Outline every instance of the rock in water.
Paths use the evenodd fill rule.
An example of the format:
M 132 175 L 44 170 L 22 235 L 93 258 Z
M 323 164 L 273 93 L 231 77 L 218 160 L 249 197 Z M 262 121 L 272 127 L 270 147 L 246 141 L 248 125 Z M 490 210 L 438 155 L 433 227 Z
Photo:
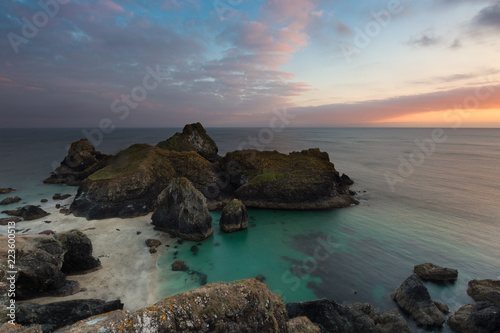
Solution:
M 457 279 L 458 273 L 457 269 L 446 268 L 435 265 L 431 263 L 426 263 L 414 266 L 414 273 L 418 275 L 422 280 L 434 281 L 437 282 L 454 281 Z
M 237 199 L 233 199 L 231 202 L 224 206 L 220 220 L 220 227 L 222 231 L 227 232 L 232 232 L 245 229 L 248 227 L 248 216 L 245 205 L 241 201 Z
M 33 303 L 27 303 L 17 304 L 16 315 L 16 322 L 23 325 L 27 325 L 36 324 L 41 325 L 44 332 L 51 332 L 59 328 L 76 323 L 76 322 L 87 318 L 93 316 L 111 311 L 123 309 L 123 304 L 118 300 L 107 302 L 103 300 L 93 299 L 81 299 L 58 302 L 41 305 Z
M 189 269 L 185 262 L 184 261 L 176 260 L 172 265 L 172 270 L 175 271 L 187 271 Z
M 265 285 L 255 280 L 244 280 L 231 283 L 218 282 L 196 289 L 170 297 L 150 307 L 143 308 L 132 312 L 126 311 L 115 311 L 81 321 L 72 326 L 65 329 L 64 333 L 91 332 L 121 332 L 125 333 L 140 332 L 286 332 L 288 318 L 287 313 L 280 296 L 271 292 Z
M 63 264 L 61 268 L 61 271 L 67 274 L 88 272 L 99 268 L 101 264 L 99 259 L 94 257 L 92 254 L 93 250 L 92 244 L 87 235 L 78 230 L 72 230 L 65 233 L 55 235 L 54 237 L 61 242 L 65 251 Z
M 16 196 L 14 197 L 9 197 L 5 199 L 3 199 L 0 203 L 0 205 L 6 205 L 18 202 L 22 200 L 20 197 Z
M 496 333 L 500 332 L 500 307 L 497 306 L 490 302 L 479 302 L 474 304 L 470 304 L 462 307 L 453 315 L 447 321 L 448 325 L 455 331 L 461 333 Z
M 149 247 L 157 247 L 161 245 L 162 244 L 160 240 L 156 239 L 147 239 L 145 242 L 146 246 Z
M 469 286 L 467 293 L 476 301 L 488 301 L 494 304 L 500 308 L 500 280 L 495 280 L 487 279 L 485 280 L 472 280 L 468 282 Z
M 94 173 L 83 181 L 70 208 L 74 215 L 83 216 L 89 219 L 103 219 L 115 217 L 125 218 L 145 215 L 154 210 L 154 206 L 158 196 L 169 183 L 171 179 L 178 177 L 187 177 L 197 189 L 204 193 L 208 187 L 215 182 L 215 167 L 208 161 L 195 152 L 180 152 L 170 151 L 145 144 L 135 144 L 120 152 L 111 159 L 106 167 Z
M 167 187 L 162 191 L 158 197 L 155 211 L 152 216 L 152 223 L 159 228 L 183 239 L 188 240 L 199 241 L 207 238 L 213 233 L 212 218 L 208 210 L 205 198 L 202 193 L 195 188 L 187 178 L 181 177 L 173 179 Z
M 26 221 L 38 219 L 50 215 L 50 214 L 39 207 L 31 205 L 27 205 L 27 206 L 22 207 L 15 210 L 10 210 L 2 211 L 2 213 L 6 213 L 8 215 L 21 217 Z
M 12 192 L 16 190 L 13 188 L 0 188 L 0 194 L 7 194 Z
M 56 170 L 49 177 L 42 182 L 49 184 L 66 183 L 69 185 L 74 185 L 78 186 L 81 182 L 91 174 L 105 166 L 111 156 L 105 155 L 95 150 L 94 146 L 86 139 L 81 139 L 72 143 L 67 155 Z
M 391 294 L 392 299 L 395 301 L 402 310 L 410 314 L 413 320 L 419 325 L 427 328 L 438 327 L 442 326 L 445 320 L 442 314 L 433 302 L 429 294 L 427 289 L 416 274 L 413 274 L 404 281 L 398 289 Z
M 216 144 L 210 136 L 206 132 L 200 122 L 186 125 L 185 126 L 182 133 L 177 133 L 170 138 L 157 144 L 158 147 L 168 150 L 179 151 L 177 152 L 194 151 L 208 160 L 214 162 L 221 158 L 217 155 L 218 151 L 218 148 Z

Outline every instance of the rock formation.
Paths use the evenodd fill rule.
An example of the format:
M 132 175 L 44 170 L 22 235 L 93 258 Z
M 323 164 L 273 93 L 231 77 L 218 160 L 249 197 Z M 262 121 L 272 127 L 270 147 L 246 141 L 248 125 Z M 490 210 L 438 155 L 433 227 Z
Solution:
M 467 291 L 468 295 L 476 301 L 488 301 L 500 307 L 500 280 L 495 280 L 487 279 L 485 280 L 472 280 L 468 282 L 469 288 Z
M 377 312 L 373 307 L 368 304 L 356 303 L 349 303 L 341 305 L 332 300 L 326 299 L 321 299 L 312 301 L 289 303 L 286 306 L 290 318 L 305 316 L 321 328 L 321 332 L 342 333 L 369 332 L 400 333 L 410 333 L 410 329 L 404 319 L 395 309 L 384 313 Z
M 22 217 L 25 221 L 26 221 L 38 219 L 50 215 L 50 214 L 39 207 L 31 205 L 27 205 L 27 206 L 22 207 L 15 210 L 6 210 L 1 212 L 12 216 Z
M 193 151 L 197 153 L 213 163 L 220 158 L 217 154 L 218 152 L 218 148 L 216 144 L 210 136 L 206 132 L 200 122 L 186 125 L 181 133 L 177 133 L 170 138 L 157 144 L 156 146 L 168 150 L 179 151 L 177 152 Z
M 414 273 L 418 275 L 422 280 L 425 280 L 439 282 L 454 281 L 457 279 L 458 273 L 457 269 L 446 268 L 435 265 L 431 263 L 426 263 L 414 266 Z
M 18 202 L 22 200 L 20 197 L 16 196 L 14 197 L 10 197 L 6 198 L 1 201 L 0 200 L 0 205 L 6 205 Z
M 155 211 L 152 216 L 152 224 L 174 236 L 178 236 L 183 239 L 188 240 L 199 241 L 207 238 L 213 233 L 212 218 L 208 210 L 205 197 L 191 183 L 187 178 L 182 177 L 172 179 L 168 186 L 162 191 L 158 197 Z
M 154 205 L 159 194 L 167 186 L 171 179 L 178 177 L 187 177 L 197 189 L 203 193 L 209 185 L 215 182 L 215 171 L 213 165 L 195 152 L 182 152 L 170 151 L 145 144 L 135 144 L 112 157 L 106 167 L 94 173 L 83 181 L 70 208 L 74 215 L 83 216 L 89 219 L 102 219 L 114 217 L 126 218 L 144 215 L 154 210 Z
M 419 325 L 427 328 L 438 327 L 442 326 L 445 320 L 442 314 L 433 302 L 429 294 L 427 289 L 416 274 L 413 274 L 404 281 L 398 289 L 391 294 L 392 299 L 396 302 L 401 309 L 409 314 L 414 321 Z
M 100 260 L 92 255 L 93 249 L 90 239 L 82 232 L 78 230 L 72 230 L 65 233 L 55 235 L 54 238 L 61 242 L 62 246 L 65 251 L 61 271 L 67 274 L 82 273 L 88 272 L 96 269 L 100 267 Z
M 15 189 L 13 188 L 0 188 L 0 194 L 7 194 L 15 191 Z
M 69 185 L 73 185 L 77 186 L 86 178 L 91 174 L 105 166 L 110 157 L 95 150 L 95 147 L 86 139 L 81 139 L 72 143 L 67 155 L 61 163 L 59 167 L 54 170 L 49 178 L 46 179 L 42 182 L 49 184 L 67 183 Z
M 232 232 L 245 229 L 248 227 L 248 216 L 245 205 L 239 200 L 233 199 L 231 202 L 224 206 L 221 216 L 219 224 L 222 231 L 227 232 Z
M 461 333 L 496 333 L 500 332 L 500 307 L 490 302 L 479 302 L 474 304 L 470 304 L 462 307 L 448 319 L 447 324 L 455 331 Z
M 225 283 L 221 282 L 207 285 L 201 288 L 182 293 L 166 299 L 150 307 L 143 308 L 132 312 L 126 311 L 115 311 L 86 319 L 62 330 L 66 333 L 99 332 L 212 332 L 287 332 L 288 315 L 280 297 L 273 293 L 263 284 L 255 280 L 244 280 L 231 283 Z
M 189 269 L 185 262 L 184 261 L 176 260 L 172 265 L 172 270 L 175 271 L 187 271 Z
M 288 333 L 321 333 L 321 329 L 316 325 L 310 321 L 307 317 L 303 316 L 301 317 L 297 317 L 289 320 L 288 323 Z

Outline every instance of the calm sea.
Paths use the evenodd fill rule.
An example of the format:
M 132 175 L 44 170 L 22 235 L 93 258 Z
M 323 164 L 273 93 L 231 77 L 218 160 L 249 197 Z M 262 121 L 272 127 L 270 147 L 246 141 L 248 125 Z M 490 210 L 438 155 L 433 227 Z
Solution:
M 250 221 L 248 230 L 225 235 L 218 231 L 219 213 L 213 212 L 215 230 L 214 236 L 202 242 L 197 253 L 190 251 L 195 242 L 186 242 L 175 249 L 171 247 L 159 261 L 163 282 L 157 291 L 163 297 L 200 286 L 198 281 L 230 281 L 263 275 L 268 286 L 282 295 L 286 302 L 329 297 L 341 302 L 348 301 L 369 302 L 382 311 L 396 307 L 388 295 L 411 274 L 414 265 L 429 262 L 459 269 L 459 280 L 453 285 L 426 284 L 433 298 L 449 305 L 452 311 L 473 301 L 466 295 L 467 281 L 473 278 L 500 278 L 500 150 L 500 129 L 447 129 L 431 145 L 433 129 L 288 128 L 278 134 L 257 128 L 233 129 L 208 128 L 208 132 L 217 143 L 222 154 L 235 149 L 253 137 L 261 149 L 277 150 L 285 153 L 315 147 L 327 152 L 339 172 L 348 174 L 355 182 L 354 186 L 360 205 L 344 209 L 312 212 L 267 210 L 249 210 Z M 54 161 L 58 163 L 65 157 L 67 145 L 83 136 L 79 129 L 5 129 L 0 132 L 0 187 L 15 187 L 25 203 L 37 203 L 57 192 L 76 191 L 63 185 L 45 185 L 40 182 L 49 175 Z M 167 138 L 180 129 L 116 129 L 112 134 L 105 134 L 97 149 L 104 153 L 114 153 L 134 143 L 156 143 Z M 171 272 L 170 268 L 174 258 L 174 251 L 179 251 L 177 258 L 185 261 L 193 272 Z

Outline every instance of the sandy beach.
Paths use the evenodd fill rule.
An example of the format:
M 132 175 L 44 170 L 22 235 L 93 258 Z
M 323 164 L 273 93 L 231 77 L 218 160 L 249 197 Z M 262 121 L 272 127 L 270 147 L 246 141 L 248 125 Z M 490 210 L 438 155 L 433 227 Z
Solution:
M 91 239 L 93 246 L 93 255 L 100 258 L 102 266 L 99 270 L 81 275 L 71 275 L 66 279 L 78 281 L 83 291 L 64 297 L 46 297 L 30 300 L 41 304 L 66 300 L 90 298 L 96 298 L 106 300 L 120 299 L 124 304 L 125 309 L 132 310 L 151 305 L 160 300 L 155 291 L 158 278 L 157 257 L 166 249 L 164 245 L 172 242 L 167 233 L 154 230 L 151 224 L 151 214 L 134 218 L 122 219 L 118 218 L 89 221 L 84 218 L 61 214 L 55 207 L 55 203 L 61 203 L 61 206 L 69 205 L 75 196 L 71 196 L 68 200 L 52 202 L 42 205 L 42 208 L 52 214 L 44 218 L 32 221 L 25 221 L 16 223 L 17 235 L 30 234 L 37 234 L 46 230 L 51 230 L 57 233 L 61 233 L 76 229 L 82 231 Z M 157 253 L 151 254 L 144 241 L 150 238 L 159 239 L 162 243 Z M 5 234 L 3 226 L 0 233 Z M 51 221 L 49 224 L 43 221 Z

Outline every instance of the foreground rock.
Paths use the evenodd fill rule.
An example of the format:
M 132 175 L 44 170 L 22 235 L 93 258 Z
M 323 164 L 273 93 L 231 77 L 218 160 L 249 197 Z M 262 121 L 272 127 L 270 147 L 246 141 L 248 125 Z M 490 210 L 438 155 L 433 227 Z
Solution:
M 458 276 L 458 272 L 456 269 L 446 268 L 435 265 L 431 263 L 423 263 L 425 264 L 416 265 L 414 268 L 414 273 L 418 275 L 422 280 L 425 280 L 439 282 L 455 281 Z
M 3 323 L 5 324 L 0 325 L 0 332 L 5 333 L 41 333 L 43 332 L 41 326 L 37 325 L 35 327 L 35 325 L 28 327 L 17 325 L 12 325 L 7 323 Z
M 199 191 L 205 192 L 208 186 L 216 181 L 214 166 L 204 158 L 194 152 L 180 152 L 170 151 L 145 144 L 136 144 L 122 151 L 115 156 L 111 158 L 107 166 L 91 175 L 83 181 L 70 208 L 74 216 L 82 216 L 88 219 L 103 219 L 115 217 L 127 218 L 144 215 L 153 211 L 157 197 L 173 178 L 180 177 L 187 177 Z
M 21 218 L 17 217 L 6 217 L 8 218 L 4 218 L 0 219 L 0 225 L 8 225 L 10 221 L 15 223 L 23 221 L 22 220 Z
M 485 280 L 473 280 L 469 281 L 469 288 L 467 291 L 468 295 L 472 297 L 476 301 L 488 301 L 494 304 L 500 308 L 500 280 L 495 280 L 487 279 Z
M 222 231 L 227 232 L 232 232 L 245 229 L 248 227 L 248 216 L 245 205 L 239 200 L 233 199 L 231 202 L 224 206 L 221 216 L 219 225 Z
M 91 174 L 105 166 L 110 157 L 95 150 L 95 147 L 86 139 L 81 139 L 72 143 L 67 155 L 61 163 L 59 167 L 54 170 L 49 178 L 46 179 L 42 182 L 49 184 L 55 184 L 66 183 L 69 185 L 77 186 L 86 178 Z
M 218 152 L 218 148 L 216 144 L 210 136 L 206 132 L 200 122 L 186 125 L 181 133 L 177 133 L 172 137 L 157 144 L 158 147 L 168 150 L 179 151 L 177 152 L 193 151 L 197 153 L 213 163 L 220 158 L 217 154 Z
M 27 206 L 22 207 L 15 210 L 6 210 L 1 212 L 12 216 L 22 217 L 25 221 L 26 221 L 38 219 L 50 215 L 50 214 L 39 207 L 31 205 L 27 205 Z
M 212 218 L 208 210 L 206 200 L 202 193 L 195 188 L 188 179 L 182 177 L 173 179 L 165 189 L 158 197 L 155 211 L 152 216 L 152 224 L 174 236 L 187 240 L 199 241 L 207 238 L 213 233 Z
M 438 327 L 442 326 L 445 320 L 442 313 L 441 313 L 432 300 L 427 289 L 416 274 L 412 274 L 409 278 L 406 279 L 398 289 L 391 294 L 392 299 L 396 302 L 401 309 L 409 314 L 414 321 L 420 326 L 427 328 Z
M 101 265 L 100 260 L 92 255 L 93 249 L 90 239 L 82 232 L 78 230 L 72 230 L 65 233 L 55 235 L 54 238 L 62 243 L 62 246 L 65 251 L 61 271 L 67 274 L 84 273 L 92 271 L 100 267 Z
M 157 303 L 153 306 L 131 312 L 127 311 L 115 311 L 81 321 L 74 325 L 59 331 L 68 333 L 99 332 L 238 332 L 286 332 L 288 318 L 286 310 L 280 297 L 272 292 L 263 284 L 255 280 L 245 280 L 232 283 L 220 283 L 209 284 L 204 287 L 176 295 Z
M 488 302 L 478 302 L 478 303 L 467 305 L 462 307 L 453 315 L 447 321 L 448 325 L 455 331 L 461 333 L 496 333 L 500 332 L 500 308 L 492 303 Z
M 322 332 L 341 333 L 367 332 L 402 333 L 410 333 L 410 330 L 403 317 L 394 310 L 383 313 L 377 312 L 373 307 L 368 304 L 356 303 L 350 303 L 341 305 L 332 300 L 326 299 L 321 299 L 313 301 L 289 303 L 286 306 L 290 318 L 305 316 L 321 328 Z
M 266 151 L 246 150 L 229 153 L 218 162 L 219 168 L 230 175 L 230 181 L 223 191 L 238 198 L 248 207 L 253 207 L 273 209 L 324 209 L 345 207 L 358 203 L 350 194 L 348 185 L 335 169 L 334 165 L 329 160 L 328 154 L 317 149 L 311 149 L 300 152 L 294 152 L 287 155 L 272 151 Z
M 6 198 L 1 201 L 0 200 L 0 205 L 6 205 L 18 202 L 22 200 L 20 197 L 16 196 L 14 197 L 10 197 Z
M 118 300 L 107 302 L 96 299 L 83 299 L 79 300 L 74 300 L 51 303 L 43 305 L 32 303 L 22 303 L 17 305 L 16 314 L 16 323 L 27 326 L 34 324 L 39 324 L 42 328 L 43 332 L 51 332 L 57 329 L 77 322 L 86 318 L 111 311 L 123 309 L 123 304 Z

